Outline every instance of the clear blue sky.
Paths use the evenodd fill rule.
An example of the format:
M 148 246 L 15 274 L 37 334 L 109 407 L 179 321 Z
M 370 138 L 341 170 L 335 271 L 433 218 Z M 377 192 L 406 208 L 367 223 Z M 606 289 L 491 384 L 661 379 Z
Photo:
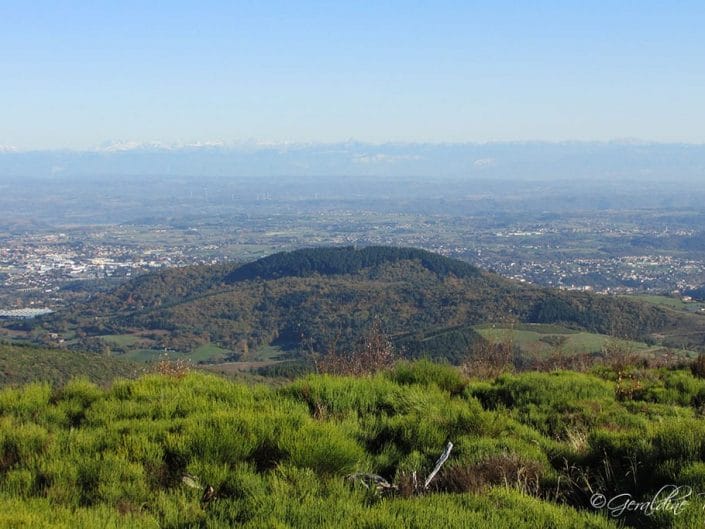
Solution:
M 598 1 L 343 1 L 223 2 L 92 1 L 88 2 L 0 0 L 0 144 L 28 148 L 86 148 L 112 140 L 187 142 L 211 140 L 334 141 L 352 139 L 371 141 L 601 140 L 631 138 L 660 141 L 705 142 L 705 1 L 604 0 Z

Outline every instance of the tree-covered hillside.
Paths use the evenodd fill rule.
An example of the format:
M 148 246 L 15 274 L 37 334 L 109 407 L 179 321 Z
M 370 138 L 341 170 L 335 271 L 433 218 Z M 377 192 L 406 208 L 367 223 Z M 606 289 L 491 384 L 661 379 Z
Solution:
M 4 344 L 0 343 L 0 386 L 17 385 L 29 382 L 40 381 L 48 382 L 55 385 L 61 385 L 73 378 L 80 376 L 100 385 L 106 385 L 118 377 L 133 377 L 144 370 L 144 366 L 109 356 L 58 349 L 45 349 L 33 347 Z
M 556 323 L 606 335 L 695 347 L 702 344 L 705 320 L 695 315 L 681 314 L 630 300 L 581 292 L 558 291 L 521 284 L 481 271 L 469 264 L 421 250 L 405 248 L 374 247 L 362 249 L 346 247 L 309 249 L 272 255 L 249 264 L 187 267 L 142 276 L 107 293 L 98 293 L 89 303 L 74 306 L 48 319 L 47 329 L 74 337 L 139 334 L 140 348 L 192 351 L 210 344 L 244 358 L 262 346 L 275 345 L 293 354 L 306 347 L 320 351 L 335 346 L 349 348 L 376 321 L 382 322 L 383 330 L 410 357 L 426 356 L 461 361 L 468 353 L 470 344 L 479 339 L 470 327 L 482 323 Z M 71 343 L 84 350 L 90 342 L 75 339 Z
M 477 268 L 465 262 L 446 258 L 428 251 L 414 248 L 403 248 L 378 246 L 357 249 L 353 247 L 335 248 L 312 248 L 274 254 L 237 268 L 226 276 L 226 282 L 233 282 L 258 279 L 268 280 L 286 277 L 307 277 L 315 274 L 327 276 L 332 275 L 354 274 L 366 269 L 400 261 L 417 261 L 426 269 L 442 278 L 451 275 L 459 278 L 476 277 L 481 273 Z

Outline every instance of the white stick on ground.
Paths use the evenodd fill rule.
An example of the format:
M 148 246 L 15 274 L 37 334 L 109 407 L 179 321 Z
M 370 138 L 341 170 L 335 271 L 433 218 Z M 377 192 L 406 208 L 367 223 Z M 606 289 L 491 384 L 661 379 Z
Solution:
M 429 485 L 448 458 L 451 452 L 453 447 L 453 443 L 449 441 L 447 445 L 445 450 L 438 459 L 434 468 L 427 478 L 424 483 L 424 488 L 428 489 Z

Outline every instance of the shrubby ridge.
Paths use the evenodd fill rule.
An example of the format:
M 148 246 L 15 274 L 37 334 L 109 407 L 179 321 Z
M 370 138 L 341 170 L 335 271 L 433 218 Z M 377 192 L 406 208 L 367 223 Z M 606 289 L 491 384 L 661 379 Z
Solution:
M 506 374 L 490 379 L 467 378 L 456 368 L 423 361 L 399 363 L 380 373 L 359 377 L 309 375 L 277 388 L 231 382 L 212 375 L 183 371 L 143 376 L 135 381 L 117 380 L 106 390 L 80 378 L 58 387 L 37 383 L 0 391 L 0 527 L 128 527 L 132 528 L 279 527 L 357 527 L 610 528 L 625 523 L 634 527 L 671 528 L 700 527 L 705 520 L 701 505 L 694 501 L 681 513 L 663 511 L 649 517 L 633 511 L 613 520 L 589 505 L 595 491 L 609 497 L 626 492 L 639 500 L 649 499 L 663 484 L 686 485 L 705 491 L 705 431 L 702 419 L 705 381 L 682 369 L 597 366 L 587 373 L 565 371 Z M 427 492 L 413 488 L 413 477 L 423 481 L 448 440 L 456 446 Z M 383 495 L 346 478 L 354 472 L 377 473 L 395 487 Z

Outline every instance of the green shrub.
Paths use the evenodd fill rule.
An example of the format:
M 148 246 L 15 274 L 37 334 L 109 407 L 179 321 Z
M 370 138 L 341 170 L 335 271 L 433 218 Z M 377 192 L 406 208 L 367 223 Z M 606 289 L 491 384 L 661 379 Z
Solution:
M 614 398 L 614 390 L 612 384 L 591 375 L 562 371 L 548 373 L 531 372 L 518 375 L 501 375 L 489 388 L 485 385 L 471 389 L 471 394 L 475 395 L 487 406 L 491 408 L 501 405 L 508 407 L 524 407 L 532 404 L 542 408 L 554 408 L 568 402 L 577 402 L 587 400 L 610 400 Z
M 697 461 L 705 455 L 705 424 L 702 420 L 690 419 L 673 419 L 661 423 L 655 429 L 653 440 L 656 458 L 663 460 L 672 459 L 683 462 Z
M 0 415 L 11 415 L 19 419 L 32 420 L 37 420 L 46 412 L 51 396 L 51 387 L 47 384 L 29 384 L 20 388 L 7 388 L 0 391 Z
M 474 381 L 466 386 L 453 369 L 424 362 L 399 365 L 393 372 L 364 378 L 308 376 L 279 389 L 230 382 L 211 375 L 191 373 L 181 378 L 150 375 L 134 381 L 120 381 L 106 391 L 80 379 L 52 392 L 48 386 L 38 385 L 0 391 L 0 527 L 172 528 L 269 527 L 374 527 L 593 528 L 616 527 L 609 519 L 548 501 L 552 497 L 584 508 L 592 490 L 608 494 L 631 492 L 638 498 L 647 498 L 667 482 L 705 488 L 705 425 L 694 406 L 704 389 L 687 371 L 648 370 L 640 375 L 644 392 L 632 399 L 616 400 L 614 383 L 591 375 L 566 372 L 505 375 L 493 381 Z M 632 526 L 657 528 L 698 527 L 705 523 L 703 512 L 690 509 L 683 517 L 661 514 L 648 519 L 629 518 Z M 383 497 L 345 479 L 346 473 L 372 472 L 402 486 L 408 498 L 393 494 Z M 418 497 L 408 486 L 413 472 L 422 482 L 449 440 L 455 445 L 431 492 Z M 217 500 L 201 504 L 204 486 L 212 485 Z M 183 482 L 185 474 L 193 476 L 194 488 Z
M 19 468 L 31 464 L 49 448 L 50 442 L 50 436 L 46 429 L 36 424 L 18 422 L 11 417 L 0 418 L 0 476 L 6 471 L 15 468 Z
M 434 384 L 441 389 L 448 392 L 453 395 L 458 395 L 464 390 L 466 383 L 459 369 L 456 367 L 445 364 L 434 363 L 427 360 L 423 360 L 415 362 L 399 362 L 387 375 L 390 379 L 400 384 L 408 385 L 413 384 L 429 385 Z
M 4 478 L 0 483 L 0 489 L 4 495 L 12 497 L 29 497 L 34 491 L 34 475 L 30 470 L 24 469 L 18 469 L 16 470 L 11 470 L 5 473 Z
M 630 475 L 632 480 L 636 481 L 639 477 L 631 475 L 634 468 L 641 469 L 646 472 L 649 466 L 653 461 L 653 447 L 648 437 L 636 432 L 617 432 L 602 430 L 590 433 L 588 440 L 590 452 L 586 459 L 590 464 L 592 468 L 601 471 L 605 470 L 608 474 L 612 474 L 619 479 L 624 478 Z
M 127 509 L 117 510 L 112 507 L 102 505 L 91 508 L 73 509 L 55 503 L 45 498 L 17 499 L 0 497 L 0 527 L 11 529 L 73 529 L 77 528 L 126 529 L 158 529 L 162 527 L 154 517 L 146 513 Z
M 392 413 L 398 411 L 400 407 L 404 405 L 404 392 L 398 385 L 380 375 L 360 378 L 324 376 L 309 376 L 295 382 L 280 391 L 283 396 L 290 397 L 307 404 L 312 415 L 319 415 L 324 412 L 340 416 L 352 412 L 361 415 L 371 414 Z
M 85 409 L 94 402 L 104 397 L 104 391 L 91 382 L 85 379 L 73 379 L 57 391 L 56 390 L 55 400 L 73 400 L 79 402 Z
M 279 447 L 286 453 L 291 464 L 301 468 L 309 468 L 322 475 L 351 473 L 365 458 L 365 453 L 362 447 L 333 424 L 309 424 L 280 438 Z
M 466 436 L 460 438 L 455 445 L 452 462 L 465 465 L 472 465 L 498 456 L 519 455 L 527 461 L 533 461 L 548 468 L 548 460 L 546 454 L 536 443 L 510 437 L 476 437 Z
M 659 373 L 653 372 L 651 377 L 645 378 L 643 384 L 644 388 L 640 393 L 639 399 L 664 404 L 674 404 L 682 406 L 688 406 L 694 403 L 699 395 L 705 394 L 705 380 L 698 379 L 688 372 L 683 370 L 671 371 L 673 370 L 663 370 Z
M 705 462 L 700 461 L 689 464 L 682 469 L 676 483 L 692 487 L 695 492 L 699 494 L 705 491 Z
M 613 385 L 592 375 L 561 371 L 549 373 L 526 373 L 519 375 L 501 375 L 492 384 L 476 383 L 469 385 L 465 395 L 475 397 L 488 409 L 494 410 L 509 409 L 512 417 L 551 436 L 565 436 L 567 432 L 577 429 L 586 430 L 598 426 L 601 421 L 618 420 L 629 420 L 628 414 L 618 412 L 622 410 L 615 401 Z

